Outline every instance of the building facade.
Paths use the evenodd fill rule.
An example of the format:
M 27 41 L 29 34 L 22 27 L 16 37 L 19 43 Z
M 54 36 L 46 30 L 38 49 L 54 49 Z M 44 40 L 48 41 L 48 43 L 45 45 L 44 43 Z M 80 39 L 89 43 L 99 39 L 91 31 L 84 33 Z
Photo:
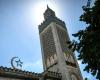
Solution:
M 47 6 L 47 8 L 45 12 L 44 13 L 44 19 L 43 24 L 42 22 L 40 26 L 39 24 L 39 31 L 40 39 L 42 54 L 43 63 L 44 71 L 52 71 L 57 73 L 61 73 L 62 79 L 63 80 L 83 80 L 82 76 L 80 72 L 78 64 L 74 55 L 72 51 L 68 48 L 68 43 L 67 45 L 66 41 L 70 41 L 66 26 L 64 22 L 65 21 L 63 21 L 56 17 L 55 12 L 52 10 Z

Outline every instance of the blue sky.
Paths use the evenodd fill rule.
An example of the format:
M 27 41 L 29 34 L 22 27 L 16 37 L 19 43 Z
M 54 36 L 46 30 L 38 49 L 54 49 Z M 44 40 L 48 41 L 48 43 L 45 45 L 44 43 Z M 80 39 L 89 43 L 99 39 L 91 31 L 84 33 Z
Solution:
M 64 21 L 65 21 L 71 40 L 75 38 L 71 35 L 81 29 L 83 29 L 85 28 L 85 24 L 84 23 L 79 21 L 79 17 L 83 12 L 81 7 L 86 4 L 87 0 L 0 0 L 0 66 L 4 66 L 11 67 L 10 63 L 10 59 L 15 56 L 18 56 L 23 62 L 23 70 L 26 70 L 34 72 L 42 72 L 43 70 L 42 65 L 42 61 L 40 44 L 38 28 L 38 26 L 43 20 L 43 13 L 45 10 L 47 6 L 48 3 L 49 7 L 55 11 L 57 17 Z M 91 75 L 84 72 L 82 70 L 85 67 L 79 62 L 82 74 L 84 77 L 88 77 L 91 80 L 96 80 Z

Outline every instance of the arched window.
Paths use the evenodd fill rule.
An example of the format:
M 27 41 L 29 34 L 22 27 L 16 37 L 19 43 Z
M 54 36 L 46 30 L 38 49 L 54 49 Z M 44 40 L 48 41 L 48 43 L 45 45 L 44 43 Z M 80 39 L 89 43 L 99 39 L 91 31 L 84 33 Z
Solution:
M 50 62 L 48 57 L 47 62 L 47 66 L 49 67 L 50 66 Z
M 71 80 L 78 80 L 76 76 L 73 74 L 71 76 Z
M 54 54 L 54 62 L 57 62 L 57 56 L 58 55 Z
M 52 55 L 50 58 L 50 61 L 51 65 L 54 64 L 54 59 Z

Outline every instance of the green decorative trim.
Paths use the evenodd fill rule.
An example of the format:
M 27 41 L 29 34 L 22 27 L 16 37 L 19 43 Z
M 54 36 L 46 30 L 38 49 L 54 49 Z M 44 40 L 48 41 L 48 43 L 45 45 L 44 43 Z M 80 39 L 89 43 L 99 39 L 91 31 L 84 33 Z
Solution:
M 45 70 L 47 71 L 45 71 L 41 74 L 46 78 L 51 78 L 52 79 L 53 77 L 53 80 L 61 80 L 62 76 L 61 73 L 59 73 L 51 71 Z

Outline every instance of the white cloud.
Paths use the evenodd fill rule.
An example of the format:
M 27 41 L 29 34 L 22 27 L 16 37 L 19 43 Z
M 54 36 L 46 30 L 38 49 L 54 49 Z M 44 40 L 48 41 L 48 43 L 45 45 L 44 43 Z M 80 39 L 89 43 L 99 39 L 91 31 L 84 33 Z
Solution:
M 78 60 L 78 64 L 81 64 L 82 61 L 80 60 Z

